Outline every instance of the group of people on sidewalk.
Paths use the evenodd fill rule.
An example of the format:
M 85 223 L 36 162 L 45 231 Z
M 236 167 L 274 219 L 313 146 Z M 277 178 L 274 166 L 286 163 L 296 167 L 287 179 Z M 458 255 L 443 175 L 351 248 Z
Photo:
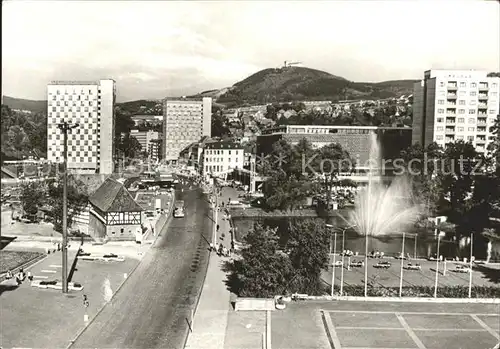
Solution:
M 26 273 L 22 268 L 14 275 L 9 269 L 6 274 L 6 279 L 8 280 L 14 278 L 15 278 L 17 285 L 20 285 L 27 277 L 31 282 L 33 279 L 33 277 L 30 271 L 29 271 Z

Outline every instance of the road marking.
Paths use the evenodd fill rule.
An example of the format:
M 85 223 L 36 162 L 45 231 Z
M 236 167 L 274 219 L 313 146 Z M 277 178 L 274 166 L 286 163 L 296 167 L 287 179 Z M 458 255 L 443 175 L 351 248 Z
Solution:
M 395 313 L 396 316 L 400 322 L 403 327 L 411 338 L 415 343 L 419 349 L 426 349 L 426 348 L 420 340 L 407 323 L 403 317 L 400 313 Z
M 373 347 L 345 347 L 342 349 L 416 349 L 414 348 L 385 348 L 375 347 L 377 348 Z
M 479 320 L 478 315 L 474 314 L 469 315 L 482 327 L 498 340 L 500 340 L 500 335 L 480 319 Z
M 49 277 L 47 276 L 40 276 L 34 275 L 33 278 L 38 279 L 46 279 Z
M 339 330 L 399 330 L 404 331 L 405 329 L 406 328 L 398 327 L 365 327 L 345 326 L 336 326 L 336 329 Z
M 55 268 L 62 268 L 62 266 L 60 265 L 54 265 L 53 264 L 49 265 L 50 267 Z
M 57 271 L 53 270 L 41 270 L 41 272 L 48 273 L 57 273 Z
M 342 349 L 416 349 L 414 348 L 385 348 L 375 347 L 377 348 L 373 347 L 345 347 Z
M 462 332 L 484 332 L 488 330 L 484 329 L 470 329 L 450 328 L 413 328 L 413 331 L 444 331 L 451 332 L 455 331 Z M 337 331 L 338 330 L 393 330 L 406 330 L 405 328 L 399 327 L 368 327 L 346 326 L 336 326 Z
M 457 313 L 435 312 L 397 312 L 402 315 L 437 315 L 460 316 L 470 316 L 472 313 Z M 348 313 L 371 314 L 395 314 L 396 312 L 392 311 L 367 311 L 345 310 L 323 310 L 324 312 L 341 313 Z M 474 314 L 480 316 L 499 316 L 495 313 L 486 313 L 484 314 Z
M 341 345 L 340 340 L 337 334 L 329 313 L 322 310 L 323 315 L 325 320 L 327 333 L 329 334 L 332 340 L 334 349 L 342 349 Z

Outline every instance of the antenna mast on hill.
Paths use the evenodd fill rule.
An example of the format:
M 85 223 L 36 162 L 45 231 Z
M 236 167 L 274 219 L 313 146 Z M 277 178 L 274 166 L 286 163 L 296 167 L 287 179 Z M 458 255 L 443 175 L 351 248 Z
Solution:
M 294 62 L 284 61 L 284 65 L 283 68 L 293 67 L 292 66 L 303 64 L 301 63 L 303 62 Z

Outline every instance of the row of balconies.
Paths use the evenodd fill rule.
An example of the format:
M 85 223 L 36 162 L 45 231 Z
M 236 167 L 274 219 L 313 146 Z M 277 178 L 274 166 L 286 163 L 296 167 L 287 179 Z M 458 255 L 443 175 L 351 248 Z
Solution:
M 458 88 L 458 86 L 457 82 L 448 82 L 447 87 L 448 89 L 452 89 L 453 90 Z M 488 84 L 486 83 L 479 83 L 478 88 L 480 90 L 488 90 Z M 472 87 L 476 87 L 473 85 L 469 86 Z M 460 87 L 464 87 L 466 86 L 462 86 Z

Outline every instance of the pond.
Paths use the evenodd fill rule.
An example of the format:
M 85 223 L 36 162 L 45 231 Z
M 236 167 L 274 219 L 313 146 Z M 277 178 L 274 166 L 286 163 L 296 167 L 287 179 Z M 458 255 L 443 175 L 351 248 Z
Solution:
M 233 224 L 236 228 L 235 239 L 241 242 L 243 238 L 256 222 L 260 222 L 262 225 L 277 229 L 279 237 L 279 243 L 282 248 L 285 247 L 288 240 L 290 228 L 294 221 L 307 218 L 289 218 L 285 217 L 275 218 L 260 218 L 238 217 L 233 219 Z M 437 246 L 437 239 L 433 236 L 429 236 L 421 235 L 417 236 L 407 235 L 405 239 L 405 256 L 408 252 L 411 257 L 427 257 L 436 254 Z M 380 251 L 389 256 L 394 256 L 400 253 L 402 248 L 402 236 L 370 237 L 368 239 L 368 251 Z M 453 237 L 442 237 L 440 243 L 440 254 L 447 258 L 453 258 L 457 256 L 461 258 L 470 257 L 470 244 L 467 238 L 463 238 L 459 241 L 453 241 Z M 365 248 L 365 237 L 359 235 L 353 231 L 347 231 L 345 238 L 345 247 L 342 249 L 342 234 L 341 231 L 337 234 L 337 252 L 346 249 L 364 254 Z M 474 237 L 474 255 L 476 259 L 486 259 L 486 240 L 481 236 Z M 340 218 L 333 219 L 332 225 L 344 227 L 345 225 Z M 500 249 L 496 243 L 494 249 Z M 325 220 L 317 218 L 321 223 Z

